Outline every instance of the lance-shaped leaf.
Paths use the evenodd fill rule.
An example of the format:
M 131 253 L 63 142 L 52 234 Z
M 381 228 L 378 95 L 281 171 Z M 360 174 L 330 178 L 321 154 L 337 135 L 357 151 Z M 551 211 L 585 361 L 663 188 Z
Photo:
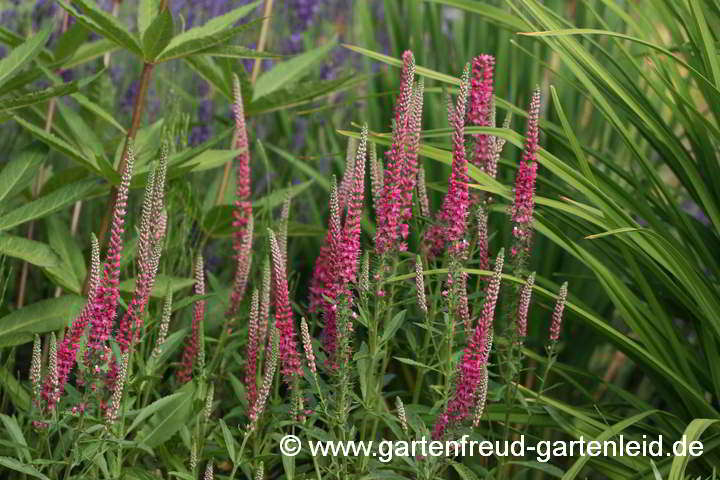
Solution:
M 4 58 L 0 62 L 0 88 L 5 83 L 23 67 L 35 58 L 42 50 L 50 35 L 54 27 L 52 22 L 25 42 L 15 48 Z
M 101 192 L 105 187 L 98 184 L 95 179 L 86 179 L 63 186 L 24 205 L 1 216 L 0 217 L 0 231 L 9 229 L 35 219 L 40 218 L 73 204 L 79 200 L 83 200 L 92 195 Z
M 171 12 L 166 9 L 157 15 L 145 32 L 142 38 L 144 55 L 146 60 L 151 61 L 155 60 L 160 53 L 165 49 L 172 39 L 173 35 L 173 21 Z
M 0 205 L 6 197 L 7 197 L 27 186 L 32 179 L 36 169 L 42 162 L 48 153 L 48 148 L 40 142 L 33 142 L 22 150 L 18 155 L 14 156 L 0 172 Z
M 284 62 L 278 64 L 269 71 L 262 74 L 257 80 L 255 90 L 252 98 L 253 102 L 258 99 L 278 90 L 302 77 L 313 65 L 327 57 L 328 53 L 335 47 L 336 41 L 334 40 L 322 46 L 304 53 Z
M 138 55 L 142 56 L 143 52 L 142 47 L 137 37 L 126 29 L 117 19 L 100 8 L 95 2 L 91 2 L 87 0 L 74 0 L 73 3 L 79 5 L 82 9 L 84 13 L 80 13 L 74 6 L 63 0 L 57 0 L 58 4 L 76 18 L 80 24 Z
M 32 341 L 34 333 L 40 334 L 60 329 L 67 325 L 69 321 L 77 316 L 86 302 L 85 298 L 75 295 L 66 295 L 59 297 L 40 301 L 14 311 L 0 319 L 0 346 L 4 347 L 22 344 Z
M 229 27 L 252 12 L 260 2 L 253 2 L 211 20 L 202 26 L 195 27 L 174 37 L 163 51 L 157 57 L 157 61 L 165 61 L 177 58 L 182 58 L 226 41 L 242 31 L 253 26 L 258 22 L 253 22 L 237 27 Z

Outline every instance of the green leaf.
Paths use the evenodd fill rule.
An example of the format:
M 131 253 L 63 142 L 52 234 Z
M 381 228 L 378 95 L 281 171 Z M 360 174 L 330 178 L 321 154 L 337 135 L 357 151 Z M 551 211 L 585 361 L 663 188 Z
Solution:
M 21 116 L 16 115 L 13 117 L 15 121 L 28 131 L 33 136 L 43 143 L 76 161 L 93 171 L 98 172 L 99 168 L 94 158 L 87 158 L 78 153 L 75 148 L 63 140 L 39 127 L 23 119 Z
M 51 22 L 25 42 L 15 48 L 4 58 L 0 62 L 0 88 L 4 84 L 24 66 L 34 59 L 42 50 L 54 28 L 54 22 Z
M 103 187 L 99 187 L 96 180 L 92 179 L 86 179 L 66 185 L 36 199 L 10 212 L 0 216 L 0 231 L 6 230 L 29 221 L 37 219 L 66 207 L 74 203 L 79 200 L 83 200 L 95 193 L 101 191 Z
M 48 232 L 48 237 L 50 246 L 59 256 L 62 262 L 59 266 L 48 271 L 61 285 L 74 293 L 80 294 L 87 274 L 87 270 L 82 252 L 77 242 L 73 237 L 67 225 L 54 216 L 49 216 L 46 221 Z
M 60 36 L 54 48 L 54 52 L 55 62 L 64 61 L 71 57 L 88 38 L 89 32 L 82 24 L 76 23 L 69 28 L 65 33 Z
M 77 316 L 85 304 L 87 299 L 74 295 L 65 295 L 60 297 L 40 301 L 16 310 L 0 319 L 0 345 L 6 347 L 26 343 L 32 340 L 35 333 L 41 334 L 60 329 L 69 324 L 71 320 Z
M 178 392 L 159 399 L 141 409 L 125 433 L 128 434 L 141 424 L 144 420 L 169 405 L 174 406 L 177 402 L 182 400 L 187 394 L 186 392 Z
M 161 0 L 140 0 L 139 3 L 137 13 L 137 20 L 138 30 L 142 36 L 154 20 L 159 11 Z
M 629 427 L 651 415 L 658 413 L 657 409 L 642 412 L 619 422 L 606 429 L 593 439 L 601 443 L 608 440 L 621 433 Z M 585 465 L 592 457 L 590 456 L 581 456 L 565 473 L 562 478 L 562 480 L 573 480 L 582 470 Z
M 233 436 L 224 420 L 220 419 L 219 421 L 222 431 L 227 451 L 232 462 L 235 463 L 236 459 L 235 452 L 235 441 Z
M 462 480 L 480 480 L 475 473 L 466 466 L 460 463 L 450 460 L 448 461 L 458 474 Z
M 246 108 L 246 116 L 252 116 L 295 107 L 301 105 L 306 104 L 311 101 L 330 94 L 343 88 L 347 88 L 353 76 L 349 76 L 338 79 L 317 81 L 310 81 L 299 84 L 292 85 L 273 92 L 249 104 Z
M 29 450 L 27 447 L 27 443 L 20 427 L 15 418 L 4 414 L 0 414 L 0 419 L 5 427 L 5 430 L 8 434 L 11 440 L 17 444 L 27 448 L 17 448 L 18 454 L 23 456 L 26 462 L 31 462 L 32 458 Z
M 77 19 L 78 23 L 82 24 L 87 28 L 96 32 L 117 44 L 142 57 L 142 47 L 136 36 L 127 30 L 117 19 L 100 8 L 95 2 L 91 2 L 87 0 L 73 0 L 74 3 L 79 5 L 85 13 L 81 14 L 76 8 L 68 3 L 64 0 L 57 0 L 58 4 Z
M 715 419 L 694 419 L 687 427 L 684 432 L 682 438 L 685 443 L 686 447 L 689 447 L 690 443 L 698 440 L 705 431 L 711 426 L 720 420 Z M 672 463 L 668 480 L 683 480 L 685 477 L 685 471 L 690 460 L 690 458 L 697 458 L 695 457 L 690 457 L 685 451 L 686 455 L 676 455 Z
M 11 110 L 25 107 L 44 102 L 52 98 L 67 95 L 76 92 L 80 85 L 80 81 L 73 81 L 59 85 L 52 86 L 42 90 L 36 91 L 13 97 L 0 99 L 0 113 L 5 113 Z
M 407 311 L 406 310 L 402 310 L 395 315 L 390 322 L 386 324 L 381 338 L 380 343 L 382 344 L 386 342 L 392 338 L 397 332 L 402 325 Z
M 253 26 L 253 22 L 237 27 L 229 27 L 252 12 L 260 2 L 256 1 L 248 5 L 243 6 L 225 14 L 214 18 L 202 26 L 195 27 L 174 37 L 165 48 L 157 57 L 157 61 L 165 61 L 176 58 L 181 58 L 201 51 L 228 40 L 237 34 Z
M 116 120 L 112 114 L 99 105 L 92 101 L 81 93 L 74 93 L 72 96 L 79 104 L 105 121 L 117 129 L 122 135 L 126 135 L 127 133 L 126 129 Z
M 243 152 L 242 148 L 235 150 L 206 150 L 181 165 L 182 168 L 189 168 L 190 171 L 195 172 L 207 170 L 219 167 L 224 165 L 229 161 L 233 159 Z
M 4 367 L 0 365 L 0 384 L 2 387 L 3 391 L 7 393 L 10 400 L 14 406 L 18 410 L 26 412 L 30 410 L 31 406 L 31 402 L 30 395 L 13 374 Z
M 56 267 L 61 263 L 61 259 L 53 249 L 47 244 L 37 241 L 21 237 L 0 232 L 0 254 L 21 259 L 34 265 L 41 267 Z
M 169 9 L 165 9 L 160 14 L 156 16 L 152 23 L 145 32 L 142 39 L 143 43 L 143 52 L 146 60 L 151 61 L 155 60 L 160 53 L 168 46 L 173 36 L 173 22 L 172 15 Z
M 153 448 L 163 444 L 173 436 L 185 423 L 190 415 L 192 408 L 192 402 L 194 390 L 194 384 L 191 382 L 183 386 L 177 397 L 164 408 L 156 413 L 149 421 L 150 426 L 139 441 L 142 445 Z
M 33 142 L 22 150 L 7 163 L 0 173 L 0 205 L 9 196 L 26 187 L 32 179 L 38 168 L 48 154 L 48 148 L 39 142 Z
M 49 480 L 48 478 L 33 467 L 22 463 L 15 459 L 8 457 L 0 456 L 0 465 L 15 471 L 43 480 Z
M 216 45 L 201 51 L 200 50 L 199 54 L 215 57 L 221 57 L 241 59 L 256 59 L 254 58 L 267 59 L 282 58 L 284 55 L 263 51 L 262 52 L 237 45 Z
M 322 46 L 306 52 L 291 59 L 275 65 L 271 70 L 264 73 L 257 79 L 255 90 L 253 94 L 252 102 L 271 93 L 300 78 L 315 64 L 326 58 L 328 54 L 338 43 L 334 40 Z
M 229 101 L 233 101 L 232 89 L 228 79 L 222 70 L 210 56 L 202 55 L 199 54 L 184 58 L 184 61 L 199 75 L 210 84 Z

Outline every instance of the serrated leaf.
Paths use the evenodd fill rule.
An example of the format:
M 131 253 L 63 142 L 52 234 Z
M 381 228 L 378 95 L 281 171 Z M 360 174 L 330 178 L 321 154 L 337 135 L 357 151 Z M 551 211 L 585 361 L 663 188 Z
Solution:
M 5 83 L 24 66 L 33 60 L 42 50 L 54 28 L 53 22 L 51 22 L 29 39 L 15 48 L 4 58 L 0 62 L 0 88 Z
M 2 456 L 0 456 L 0 465 L 15 471 L 43 480 L 49 480 L 48 478 L 33 467 L 25 464 L 13 458 Z
M 261 75 L 257 80 L 255 89 L 252 99 L 253 102 L 299 79 L 316 63 L 327 57 L 328 53 L 338 44 L 334 40 L 322 46 L 304 53 L 284 62 L 278 63 L 275 67 Z
M 143 44 L 143 52 L 146 60 L 151 61 L 155 60 L 160 53 L 165 49 L 172 39 L 173 35 L 173 22 L 172 15 L 168 8 L 157 15 L 145 32 L 142 38 Z
M 201 51 L 200 50 L 199 54 L 215 57 L 222 57 L 242 59 L 255 59 L 253 58 L 269 59 L 282 58 L 284 55 L 263 51 L 259 51 L 236 45 L 216 45 Z
M 86 302 L 85 298 L 74 295 L 66 295 L 59 297 L 40 301 L 14 311 L 0 319 L 0 345 L 5 346 L 17 345 L 31 341 L 33 334 L 58 330 L 69 324 L 71 320 L 77 316 Z
M 20 259 L 37 266 L 42 267 L 56 267 L 61 263 L 61 259 L 53 249 L 48 244 L 18 236 L 6 234 L 0 231 L 0 254 Z
M 98 185 L 97 181 L 93 179 L 86 179 L 63 186 L 24 205 L 1 216 L 0 217 L 0 231 L 6 230 L 22 224 L 29 221 L 37 219 L 54 212 L 74 203 L 79 200 L 83 200 L 95 193 L 101 191 L 103 187 Z
M 165 61 L 176 58 L 181 58 L 196 53 L 225 41 L 250 27 L 253 22 L 237 27 L 229 27 L 252 12 L 258 6 L 259 0 L 251 4 L 237 8 L 225 14 L 214 18 L 201 26 L 195 27 L 174 37 L 167 46 L 157 57 L 157 61 Z
M 87 0 L 73 0 L 74 3 L 79 5 L 85 13 L 81 14 L 76 8 L 68 3 L 64 0 L 57 0 L 57 3 L 64 9 L 76 18 L 79 23 L 134 53 L 138 55 L 142 56 L 142 48 L 136 36 L 130 32 L 113 16 L 104 11 L 94 2 L 90 2 Z
M 11 110 L 25 107 L 44 102 L 52 98 L 67 95 L 75 92 L 79 89 L 80 82 L 76 81 L 73 81 L 59 85 L 55 85 L 45 89 L 28 93 L 10 98 L 6 98 L 0 99 L 0 112 L 4 113 Z
M 27 186 L 32 179 L 37 168 L 47 156 L 49 150 L 46 146 L 39 142 L 33 142 L 12 158 L 0 172 L 0 204 L 6 198 Z

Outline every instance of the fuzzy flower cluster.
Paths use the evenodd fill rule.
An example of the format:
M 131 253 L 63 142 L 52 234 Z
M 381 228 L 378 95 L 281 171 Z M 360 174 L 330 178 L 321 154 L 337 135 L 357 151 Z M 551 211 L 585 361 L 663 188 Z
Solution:
M 90 329 L 86 359 L 87 365 L 96 368 L 101 364 L 107 363 L 108 343 L 116 314 L 117 300 L 119 295 L 118 288 L 120 272 L 120 264 L 122 256 L 125 219 L 126 214 L 129 188 L 134 162 L 134 153 L 132 148 L 129 144 L 126 159 L 125 169 L 123 173 L 121 183 L 118 189 L 113 213 L 109 244 L 106 258 L 103 268 L 103 276 L 93 296 L 93 310 L 90 322 Z
M 533 218 L 535 185 L 536 184 L 538 139 L 539 135 L 538 123 L 540 103 L 540 91 L 537 87 L 532 96 L 529 112 L 525 146 L 522 160 L 518 168 L 515 183 L 515 198 L 511 210 L 512 220 L 514 224 L 512 233 L 514 237 L 521 242 L 528 243 L 531 235 L 531 226 Z M 517 248 L 513 248 L 513 255 L 519 253 Z
M 568 283 L 566 282 L 561 286 L 552 316 L 549 339 L 554 343 L 558 341 L 562 324 L 563 314 L 567 299 L 568 289 Z
M 464 250 L 464 238 L 467 227 L 467 218 L 469 211 L 470 203 L 468 187 L 468 164 L 465 151 L 464 136 L 465 112 L 468 94 L 469 65 L 466 65 L 463 75 L 459 94 L 456 105 L 449 104 L 449 117 L 452 121 L 453 133 L 452 137 L 453 149 L 453 158 L 449 182 L 448 191 L 444 199 L 441 210 L 436 214 L 436 223 L 425 233 L 432 255 L 439 255 L 449 248 L 451 254 L 461 254 Z
M 483 381 L 485 369 L 489 358 L 495 309 L 499 293 L 502 270 L 504 262 L 504 253 L 502 249 L 496 258 L 494 274 L 487 288 L 482 312 L 472 335 L 464 351 L 463 357 L 458 367 L 455 389 L 455 393 L 449 401 L 445 411 L 437 419 L 432 433 L 433 439 L 442 439 L 449 426 L 457 424 L 468 417 L 475 406 L 476 395 Z
M 489 127 L 494 126 L 494 118 L 492 118 L 493 74 L 495 59 L 492 55 L 483 54 L 474 58 L 472 64 L 472 75 L 470 97 L 468 112 L 468 119 L 471 124 L 480 127 Z M 473 164 L 494 178 L 497 171 L 497 164 L 493 162 L 494 158 L 493 151 L 493 137 L 486 134 L 474 134 L 475 144 L 475 150 L 472 160 Z
M 375 200 L 377 219 L 377 228 L 375 240 L 376 251 L 380 254 L 395 250 L 405 250 L 407 246 L 405 241 L 409 233 L 408 223 L 412 215 L 412 197 L 417 177 L 418 167 L 417 158 L 423 106 L 423 83 L 414 86 L 415 62 L 412 52 L 406 51 L 403 55 L 403 67 L 400 84 L 400 92 L 395 105 L 395 115 L 391 149 L 386 152 L 387 164 L 382 177 L 383 183 L 379 198 Z
M 331 196 L 331 213 L 327 237 L 315 266 L 311 286 L 311 311 L 321 310 L 324 314 L 325 326 L 324 337 L 326 350 L 331 358 L 335 352 L 337 336 L 336 317 L 336 301 L 341 295 L 351 301 L 350 285 L 356 282 L 358 262 L 360 254 L 361 221 L 363 209 L 365 184 L 364 184 L 368 129 L 364 126 L 361 135 L 361 139 L 356 151 L 354 161 L 348 163 L 349 170 L 344 177 L 337 192 L 334 187 Z
M 235 201 L 233 215 L 233 247 L 237 264 L 228 310 L 226 316 L 231 317 L 235 316 L 246 289 L 250 272 L 253 229 L 252 217 L 251 188 L 251 178 L 249 144 L 244 113 L 244 108 L 240 82 L 238 76 L 233 74 L 233 88 L 234 102 L 232 107 L 235 123 L 235 129 L 233 141 L 233 148 L 241 150 L 236 159 L 236 184 Z
M 257 385 L 256 381 L 257 367 L 257 361 L 259 346 L 258 338 L 259 296 L 258 292 L 255 288 L 252 293 L 249 320 L 248 334 L 247 353 L 247 365 L 245 375 L 245 383 L 247 391 L 248 405 L 253 405 L 257 396 Z
M 197 300 L 194 304 L 193 316 L 190 335 L 187 337 L 180 368 L 176 373 L 176 377 L 179 382 L 184 383 L 190 381 L 192 377 L 193 367 L 195 360 L 199 358 L 204 347 L 201 343 L 202 331 L 204 328 L 205 306 L 205 300 Z M 195 277 L 194 294 L 200 296 L 205 295 L 204 265 L 202 256 L 198 256 L 195 267 Z

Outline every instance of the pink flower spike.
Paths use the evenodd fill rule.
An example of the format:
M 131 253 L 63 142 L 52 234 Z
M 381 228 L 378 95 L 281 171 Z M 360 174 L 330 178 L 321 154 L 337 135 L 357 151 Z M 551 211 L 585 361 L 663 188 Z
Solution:
M 183 352 L 181 367 L 176 373 L 177 382 L 184 383 L 192 379 L 193 365 L 199 354 L 199 350 L 205 347 L 199 343 L 202 336 L 201 329 L 204 329 L 205 300 L 197 300 L 194 305 L 193 317 L 191 327 L 191 334 L 187 337 L 185 348 Z M 195 280 L 194 293 L 197 295 L 205 295 L 204 266 L 203 258 L 199 254 L 195 267 Z
M 560 333 L 565 305 L 567 300 L 568 288 L 568 284 L 566 281 L 561 287 L 559 293 L 558 298 L 553 311 L 549 338 L 552 343 L 554 343 L 558 341 Z
M 412 152 L 415 135 L 413 131 L 420 118 L 417 108 L 421 109 L 422 92 L 419 98 L 412 93 L 415 73 L 415 61 L 411 51 L 406 51 L 403 55 L 403 66 L 400 85 L 400 91 L 395 106 L 395 116 L 391 148 L 386 152 L 387 164 L 383 176 L 383 186 L 380 201 L 376 203 L 377 227 L 375 239 L 376 251 L 380 254 L 395 250 L 403 251 L 407 246 L 404 241 L 408 234 L 408 226 L 404 220 L 408 215 L 408 193 L 411 202 L 412 196 L 412 184 L 415 180 L 415 176 L 411 179 L 406 178 L 407 173 L 416 168 L 416 153 Z M 413 112 L 413 103 L 417 107 Z M 416 97 L 415 103 L 412 97 Z
M 493 72 L 495 61 L 494 57 L 490 55 L 479 55 L 472 60 L 472 78 L 468 116 L 469 122 L 476 126 L 483 127 L 494 127 L 494 120 L 492 116 Z M 493 137 L 486 134 L 473 134 L 476 143 L 473 159 L 473 163 L 490 176 L 495 178 L 497 170 L 497 165 L 493 163 Z
M 466 158 L 464 138 L 464 122 L 468 91 L 469 63 L 465 68 L 456 107 L 452 107 L 451 116 L 453 120 L 453 159 L 448 189 L 441 209 L 437 215 L 437 223 L 427 231 L 426 237 L 433 255 L 439 255 L 449 247 L 451 253 L 460 254 L 464 246 L 463 242 L 466 229 L 470 203 L 468 184 L 468 163 Z
M 531 226 L 533 218 L 535 185 L 536 181 L 538 138 L 539 134 L 538 125 L 540 102 L 540 91 L 537 87 L 533 94 L 529 111 L 528 123 L 525 146 L 522 160 L 518 168 L 515 183 L 515 199 L 511 209 L 512 219 L 514 223 L 513 232 L 514 237 L 524 242 L 528 243 L 531 235 Z
M 61 343 L 58 349 L 58 388 L 59 396 L 63 392 L 71 371 L 75 364 L 77 351 L 81 340 L 84 335 L 88 325 L 92 316 L 98 289 L 100 285 L 101 266 L 100 263 L 100 251 L 98 241 L 94 235 L 91 235 L 91 259 L 88 294 L 88 299 L 82 311 L 73 321 L 70 327 L 66 330 Z
M 233 74 L 233 93 L 234 97 L 233 110 L 235 122 L 235 131 L 232 147 L 241 151 L 236 158 L 236 178 L 235 209 L 233 213 L 233 247 L 237 264 L 237 270 L 226 317 L 232 317 L 236 315 L 240 302 L 244 296 L 247 285 L 247 272 L 249 271 L 252 240 L 252 231 L 248 228 L 252 215 L 252 204 L 250 200 L 251 192 L 251 178 L 249 144 L 244 114 L 244 108 L 240 82 L 237 76 Z
M 286 269 L 274 232 L 268 228 L 274 269 L 273 273 L 274 299 L 276 322 L 276 326 L 279 336 L 279 357 L 281 364 L 281 370 L 285 378 L 286 383 L 290 386 L 294 385 L 293 376 L 302 375 L 300 355 L 297 348 L 296 334 L 293 314 L 290 303 Z
M 127 147 L 125 170 L 123 171 L 121 183 L 118 189 L 113 212 L 109 245 L 103 269 L 103 277 L 97 289 L 93 299 L 93 309 L 90 320 L 91 325 L 86 354 L 86 363 L 97 368 L 107 362 L 108 341 L 116 314 L 117 300 L 119 296 L 118 288 L 123 245 L 124 227 L 129 189 L 135 158 L 133 145 L 131 141 Z

